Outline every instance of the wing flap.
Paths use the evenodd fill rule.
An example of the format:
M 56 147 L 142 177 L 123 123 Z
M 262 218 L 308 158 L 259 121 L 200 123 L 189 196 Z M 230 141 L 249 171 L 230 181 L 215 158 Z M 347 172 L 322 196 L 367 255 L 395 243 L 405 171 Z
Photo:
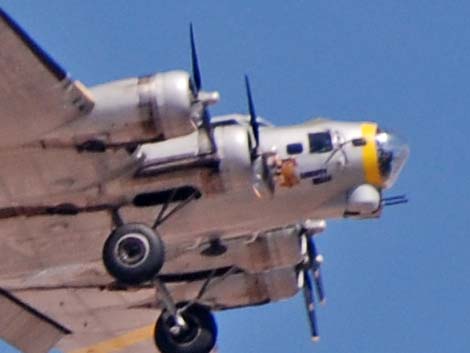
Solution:
M 147 351 L 155 351 L 152 338 L 154 325 L 159 311 L 148 308 L 131 308 L 140 303 L 154 301 L 154 290 L 146 289 L 133 292 L 100 290 L 99 288 L 58 288 L 53 289 L 14 291 L 16 295 L 26 302 L 36 307 L 44 308 L 45 313 L 59 320 L 73 330 L 73 334 L 65 336 L 56 347 L 63 352 L 78 352 L 82 353 L 91 352 L 99 353 L 118 352 L 132 352 L 136 344 L 145 344 Z
M 21 299 L 37 307 L 45 308 L 45 312 L 52 317 L 57 318 L 73 330 L 73 334 L 64 336 L 55 347 L 62 352 L 71 353 L 131 353 L 158 352 L 153 339 L 155 323 L 160 311 L 152 309 L 150 305 L 142 305 L 155 302 L 155 293 L 153 289 L 143 289 L 136 291 L 108 291 L 97 288 L 59 288 L 55 289 L 33 290 L 24 290 L 15 292 Z M 214 348 L 213 353 L 218 351 Z
M 21 350 L 25 353 L 46 353 L 65 335 L 70 334 L 70 331 L 34 309 L 32 307 L 21 301 L 7 291 L 0 289 L 0 335 L 5 341 Z
M 93 108 L 94 103 L 91 96 L 83 85 L 71 81 L 64 70 L 21 29 L 4 11 L 0 9 L 0 147 L 9 146 L 16 146 L 34 141 L 40 137 L 76 119 Z

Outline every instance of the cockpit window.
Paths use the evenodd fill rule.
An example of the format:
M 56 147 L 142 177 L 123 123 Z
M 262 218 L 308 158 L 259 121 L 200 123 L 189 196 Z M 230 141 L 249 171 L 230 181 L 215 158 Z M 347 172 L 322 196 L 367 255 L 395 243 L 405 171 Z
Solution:
M 310 152 L 313 153 L 322 153 L 331 151 L 333 149 L 331 136 L 330 132 L 321 132 L 319 133 L 312 133 L 308 134 L 310 148 Z

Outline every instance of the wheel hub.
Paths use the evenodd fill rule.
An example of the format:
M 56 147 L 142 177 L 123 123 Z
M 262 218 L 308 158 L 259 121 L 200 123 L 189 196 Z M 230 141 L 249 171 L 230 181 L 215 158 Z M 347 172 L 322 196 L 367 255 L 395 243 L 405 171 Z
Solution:
M 137 266 L 145 260 L 149 253 L 149 244 L 146 238 L 139 234 L 128 234 L 120 239 L 116 246 L 116 254 L 120 261 L 127 266 Z
M 175 325 L 169 325 L 169 330 L 172 335 L 174 340 L 179 343 L 183 344 L 184 343 L 188 343 L 194 340 L 198 333 L 200 328 L 198 322 L 192 317 L 190 316 L 185 318 L 182 325 L 175 320 Z

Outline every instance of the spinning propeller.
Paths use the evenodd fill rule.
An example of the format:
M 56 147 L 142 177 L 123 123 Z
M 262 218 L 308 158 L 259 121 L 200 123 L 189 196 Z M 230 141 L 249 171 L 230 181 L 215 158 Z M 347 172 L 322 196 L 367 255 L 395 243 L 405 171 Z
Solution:
M 194 99 L 194 104 L 197 108 L 196 113 L 201 122 L 201 124 L 207 135 L 210 145 L 210 149 L 209 153 L 215 153 L 217 149 L 212 128 L 210 115 L 207 107 L 218 102 L 220 98 L 219 92 L 206 92 L 201 90 L 202 86 L 202 80 L 196 48 L 192 23 L 190 25 L 191 58 L 192 76 L 190 84 L 191 89 Z
M 298 284 L 299 288 L 303 289 L 304 297 L 310 325 L 311 335 L 313 341 L 318 341 L 320 337 L 318 330 L 315 308 L 315 297 L 312 282 L 312 275 L 316 293 L 321 304 L 325 302 L 325 296 L 321 274 L 320 268 L 324 258 L 317 251 L 313 237 L 307 234 L 302 234 L 301 239 L 301 249 L 304 259 L 302 266 L 298 274 Z
M 275 179 L 276 162 L 275 159 L 276 155 L 275 151 L 261 153 L 260 148 L 260 144 L 259 123 L 257 119 L 248 76 L 245 74 L 245 82 L 247 99 L 250 118 L 250 124 L 254 139 L 254 144 L 251 148 L 250 154 L 253 167 L 254 178 L 253 185 L 253 189 L 256 195 L 261 198 L 266 193 L 265 190 L 272 196 L 274 193 L 276 184 Z
M 259 123 L 258 123 L 253 100 L 248 76 L 245 74 L 245 80 L 246 92 L 248 101 L 248 105 L 250 117 L 250 123 L 255 141 L 255 145 L 252 148 L 251 154 L 252 160 L 258 157 L 259 151 Z

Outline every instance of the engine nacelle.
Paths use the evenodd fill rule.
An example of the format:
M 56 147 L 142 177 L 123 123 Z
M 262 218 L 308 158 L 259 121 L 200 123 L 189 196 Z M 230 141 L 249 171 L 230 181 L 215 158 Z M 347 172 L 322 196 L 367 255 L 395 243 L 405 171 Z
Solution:
M 139 107 L 147 110 L 157 130 L 162 132 L 165 138 L 170 138 L 185 135 L 194 131 L 196 127 L 195 115 L 193 111 L 193 102 L 194 98 L 190 86 L 190 77 L 188 73 L 183 71 L 169 71 L 171 72 L 159 73 L 149 77 L 140 78 L 138 83 Z
M 204 106 L 213 102 L 208 99 L 202 102 L 200 97 L 195 97 L 190 85 L 190 77 L 188 73 L 183 71 L 171 71 L 142 77 L 125 79 L 106 83 L 89 88 L 95 101 L 95 106 L 87 118 L 80 121 L 73 131 L 75 135 L 82 133 L 86 136 L 93 135 L 102 137 L 104 141 L 114 143 L 149 140 L 161 137 L 167 139 L 187 135 L 195 131 Z
M 237 125 L 230 125 L 215 128 L 215 137 L 217 148 L 217 152 L 221 162 L 220 169 L 229 184 L 233 187 L 247 187 L 253 190 L 255 195 L 261 198 L 271 196 L 276 186 L 277 156 L 275 153 L 267 153 L 258 156 L 252 161 L 252 145 L 253 145 L 249 131 L 249 127 Z
M 246 126 L 231 125 L 229 126 L 225 126 L 217 127 L 214 132 L 217 148 L 217 152 L 221 161 L 221 165 L 220 165 L 222 172 L 229 172 L 231 175 L 242 176 L 252 175 L 252 168 L 250 152 L 250 137 Z M 248 179 L 244 178 L 242 179 L 245 181 Z

